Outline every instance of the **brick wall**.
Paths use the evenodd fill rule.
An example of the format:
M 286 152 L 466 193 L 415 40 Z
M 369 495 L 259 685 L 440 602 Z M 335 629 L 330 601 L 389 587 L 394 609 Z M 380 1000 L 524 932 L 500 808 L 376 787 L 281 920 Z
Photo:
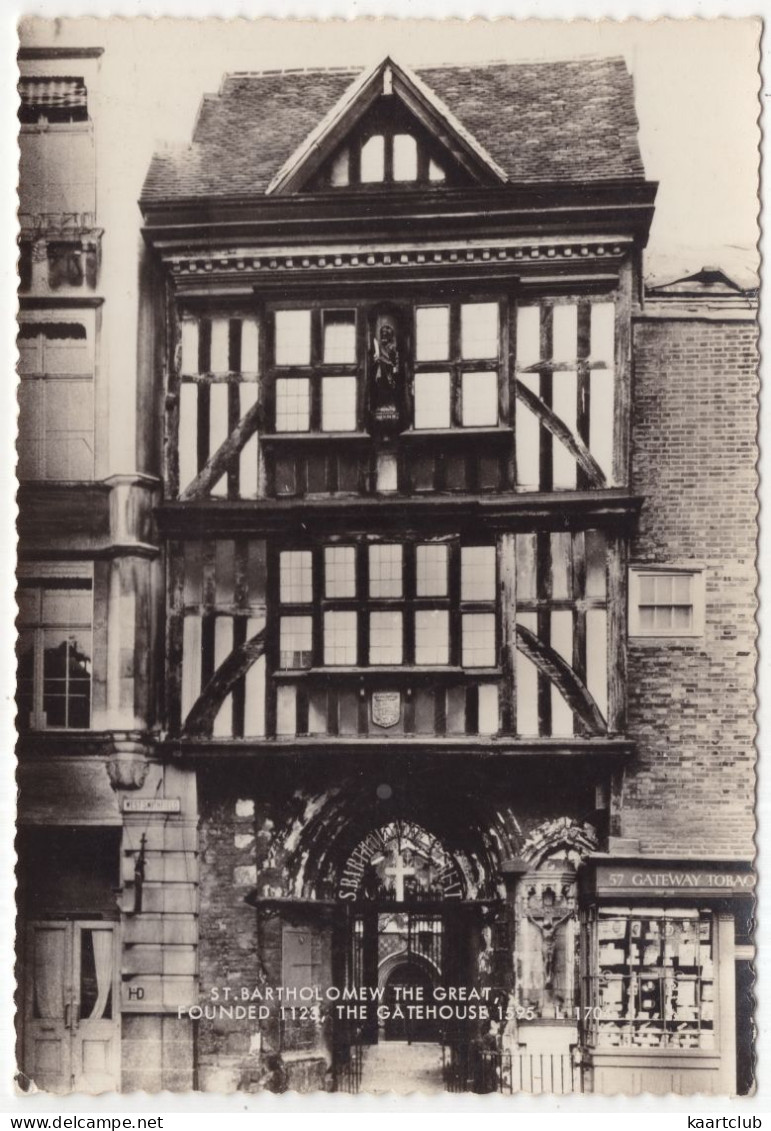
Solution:
M 688 641 L 629 641 L 629 729 L 638 746 L 636 760 L 626 771 L 620 817 L 622 835 L 640 840 L 642 851 L 690 855 L 751 854 L 754 823 L 754 689 L 756 486 L 756 327 L 749 321 L 641 320 L 635 326 L 632 473 L 632 489 L 646 497 L 638 532 L 631 545 L 630 561 L 649 564 L 690 563 L 706 566 L 705 638 Z

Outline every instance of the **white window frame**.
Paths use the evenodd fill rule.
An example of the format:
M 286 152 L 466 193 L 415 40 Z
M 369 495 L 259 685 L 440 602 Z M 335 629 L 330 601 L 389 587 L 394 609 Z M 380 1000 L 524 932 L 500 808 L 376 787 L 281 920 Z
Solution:
M 690 563 L 686 564 L 655 564 L 651 565 L 635 564 L 629 567 L 628 581 L 629 615 L 629 637 L 641 639 L 691 639 L 704 637 L 705 613 L 705 566 Z M 649 629 L 640 625 L 641 579 L 647 576 L 685 576 L 691 579 L 691 591 L 693 615 L 691 627 L 687 629 L 675 629 L 663 630 L 659 628 Z
M 88 592 L 90 599 L 90 623 L 89 627 L 91 651 L 90 661 L 91 665 L 89 695 L 89 721 L 85 728 L 49 724 L 43 708 L 45 688 L 44 663 L 45 633 L 52 626 L 45 623 L 42 618 L 33 624 L 19 622 L 19 629 L 29 630 L 33 637 L 33 709 L 28 724 L 28 731 L 55 731 L 63 733 L 92 729 L 94 713 L 94 640 L 95 632 L 93 567 L 91 563 L 47 563 L 20 563 L 17 572 L 18 579 L 25 582 L 25 587 L 41 594 L 43 590 L 55 587 L 67 588 L 66 582 L 73 582 L 72 588 L 82 592 Z

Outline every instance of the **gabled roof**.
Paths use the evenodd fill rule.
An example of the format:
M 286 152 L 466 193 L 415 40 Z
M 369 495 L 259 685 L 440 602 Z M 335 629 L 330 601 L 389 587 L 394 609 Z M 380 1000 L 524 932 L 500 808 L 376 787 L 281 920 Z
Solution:
M 649 294 L 653 296 L 674 295 L 706 295 L 713 296 L 742 294 L 745 290 L 728 275 L 722 268 L 713 266 L 704 266 L 698 271 L 667 283 L 651 286 L 647 288 Z
M 415 74 L 425 99 L 429 93 L 435 109 L 447 108 L 455 135 L 466 137 L 510 185 L 551 185 L 645 180 L 638 143 L 632 79 L 622 58 L 508 64 L 494 64 L 421 68 Z M 263 196 L 307 140 L 327 115 L 330 123 L 348 88 L 366 78 L 363 69 L 332 69 L 227 75 L 218 95 L 204 98 L 191 145 L 161 150 L 153 158 L 142 194 L 142 203 Z
M 360 75 L 284 164 L 266 190 L 267 194 L 286 192 L 299 185 L 356 123 L 380 94 L 400 99 L 434 132 L 445 137 L 464 160 L 498 182 L 506 183 L 507 175 L 485 149 L 463 126 L 451 111 L 415 73 L 387 58 L 383 62 Z

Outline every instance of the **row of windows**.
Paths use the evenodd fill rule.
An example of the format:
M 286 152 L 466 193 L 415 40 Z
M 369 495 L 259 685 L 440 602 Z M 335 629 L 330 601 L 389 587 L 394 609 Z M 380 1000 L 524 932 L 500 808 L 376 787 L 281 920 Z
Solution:
M 496 599 L 496 552 L 494 546 L 462 546 L 460 550 L 460 600 L 464 602 L 490 602 Z M 378 543 L 367 546 L 368 597 L 373 598 L 402 598 L 404 594 L 404 545 L 397 543 Z M 419 598 L 447 597 L 449 582 L 449 546 L 444 543 L 427 543 L 415 545 L 415 570 L 414 595 Z M 282 604 L 310 604 L 314 599 L 312 550 L 297 550 L 280 552 L 280 577 L 279 596 Z M 364 595 L 357 592 L 356 546 L 329 546 L 324 548 L 323 565 L 324 577 L 323 594 L 326 599 L 349 599 Z
M 357 571 L 356 548 L 348 545 L 324 548 L 322 599 L 333 603 L 321 606 L 313 601 L 313 563 L 309 551 L 288 551 L 281 554 L 279 584 L 282 607 L 279 630 L 279 667 L 287 671 L 312 667 L 317 646 L 319 662 L 331 666 L 356 666 L 365 661 L 371 665 L 446 665 L 457 662 L 468 668 L 490 668 L 497 664 L 496 621 L 494 610 L 478 607 L 495 599 L 495 560 L 492 546 L 462 547 L 460 555 L 460 607 L 450 600 L 449 546 L 429 543 L 414 546 L 414 578 L 407 591 L 403 546 L 382 544 L 365 548 L 368 570 Z M 92 583 L 89 578 L 22 579 L 18 593 L 18 701 L 20 729 L 87 728 L 91 720 Z M 702 570 L 641 567 L 630 568 L 629 583 L 630 636 L 635 637 L 691 637 L 703 635 L 705 578 Z M 349 609 L 333 604 L 358 597 L 361 583 L 372 600 L 444 599 L 444 605 Z M 319 645 L 314 645 L 314 626 L 319 633 Z M 311 606 L 299 612 L 288 611 L 299 606 Z
M 368 635 L 367 661 L 370 666 L 414 663 L 420 665 L 448 665 L 451 661 L 451 617 L 448 609 L 418 609 L 410 614 L 414 642 L 411 651 L 405 644 L 406 614 L 401 610 L 374 610 L 362 615 L 355 610 L 328 610 L 322 613 L 322 653 L 324 666 L 357 666 L 360 662 L 360 616 L 366 615 L 366 627 Z M 461 645 L 460 662 L 463 667 L 476 668 L 497 666 L 495 613 L 463 613 L 460 618 Z M 280 622 L 279 666 L 284 670 L 311 668 L 314 662 L 313 632 L 314 622 L 312 615 L 302 616 L 282 616 Z
M 425 180 L 431 183 L 442 183 L 445 179 L 445 172 L 439 163 L 423 151 L 414 137 L 407 133 L 373 133 L 359 145 L 343 147 L 331 160 L 328 171 L 328 184 L 335 189 L 353 184 L 408 183 Z
M 499 352 L 499 305 L 493 302 L 459 303 L 459 343 L 455 349 L 451 343 L 451 309 L 450 305 L 417 306 L 415 310 L 415 358 L 417 362 L 449 361 L 456 353 L 459 359 L 474 360 L 497 359 Z M 274 319 L 275 335 L 275 366 L 309 366 L 312 361 L 312 311 L 308 309 L 276 310 Z M 357 361 L 356 340 L 356 310 L 326 310 L 321 312 L 321 364 L 353 364 Z

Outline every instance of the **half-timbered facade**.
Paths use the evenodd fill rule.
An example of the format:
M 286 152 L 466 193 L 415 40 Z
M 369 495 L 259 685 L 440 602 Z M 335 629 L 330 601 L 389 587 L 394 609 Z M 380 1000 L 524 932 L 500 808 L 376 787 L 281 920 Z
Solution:
M 621 59 L 409 69 L 388 58 L 371 69 L 234 74 L 202 104 L 191 145 L 156 154 L 142 192 L 145 252 L 137 397 L 139 473 L 159 485 L 158 505 L 127 504 L 124 520 L 159 546 L 164 579 L 150 610 L 148 650 L 163 663 L 142 741 L 119 753 L 111 779 L 121 812 L 120 957 L 124 1087 L 178 1087 L 189 1070 L 202 1090 L 436 1088 L 458 1091 L 731 1091 L 736 1087 L 734 925 L 751 885 L 746 828 L 725 835 L 708 866 L 687 859 L 710 854 L 684 833 L 645 833 L 646 813 L 663 804 L 650 703 L 629 682 L 663 641 L 678 687 L 691 677 L 677 666 L 683 638 L 702 649 L 721 580 L 686 540 L 676 555 L 642 518 L 655 471 L 649 429 L 636 430 L 635 342 L 648 346 L 650 394 L 666 354 L 655 318 L 643 320 L 642 260 L 656 195 L 640 161 L 631 77 Z M 668 415 L 657 423 L 672 450 L 683 451 L 681 424 Z M 751 695 L 751 669 L 734 675 Z M 677 762 L 677 734 L 664 739 Z

